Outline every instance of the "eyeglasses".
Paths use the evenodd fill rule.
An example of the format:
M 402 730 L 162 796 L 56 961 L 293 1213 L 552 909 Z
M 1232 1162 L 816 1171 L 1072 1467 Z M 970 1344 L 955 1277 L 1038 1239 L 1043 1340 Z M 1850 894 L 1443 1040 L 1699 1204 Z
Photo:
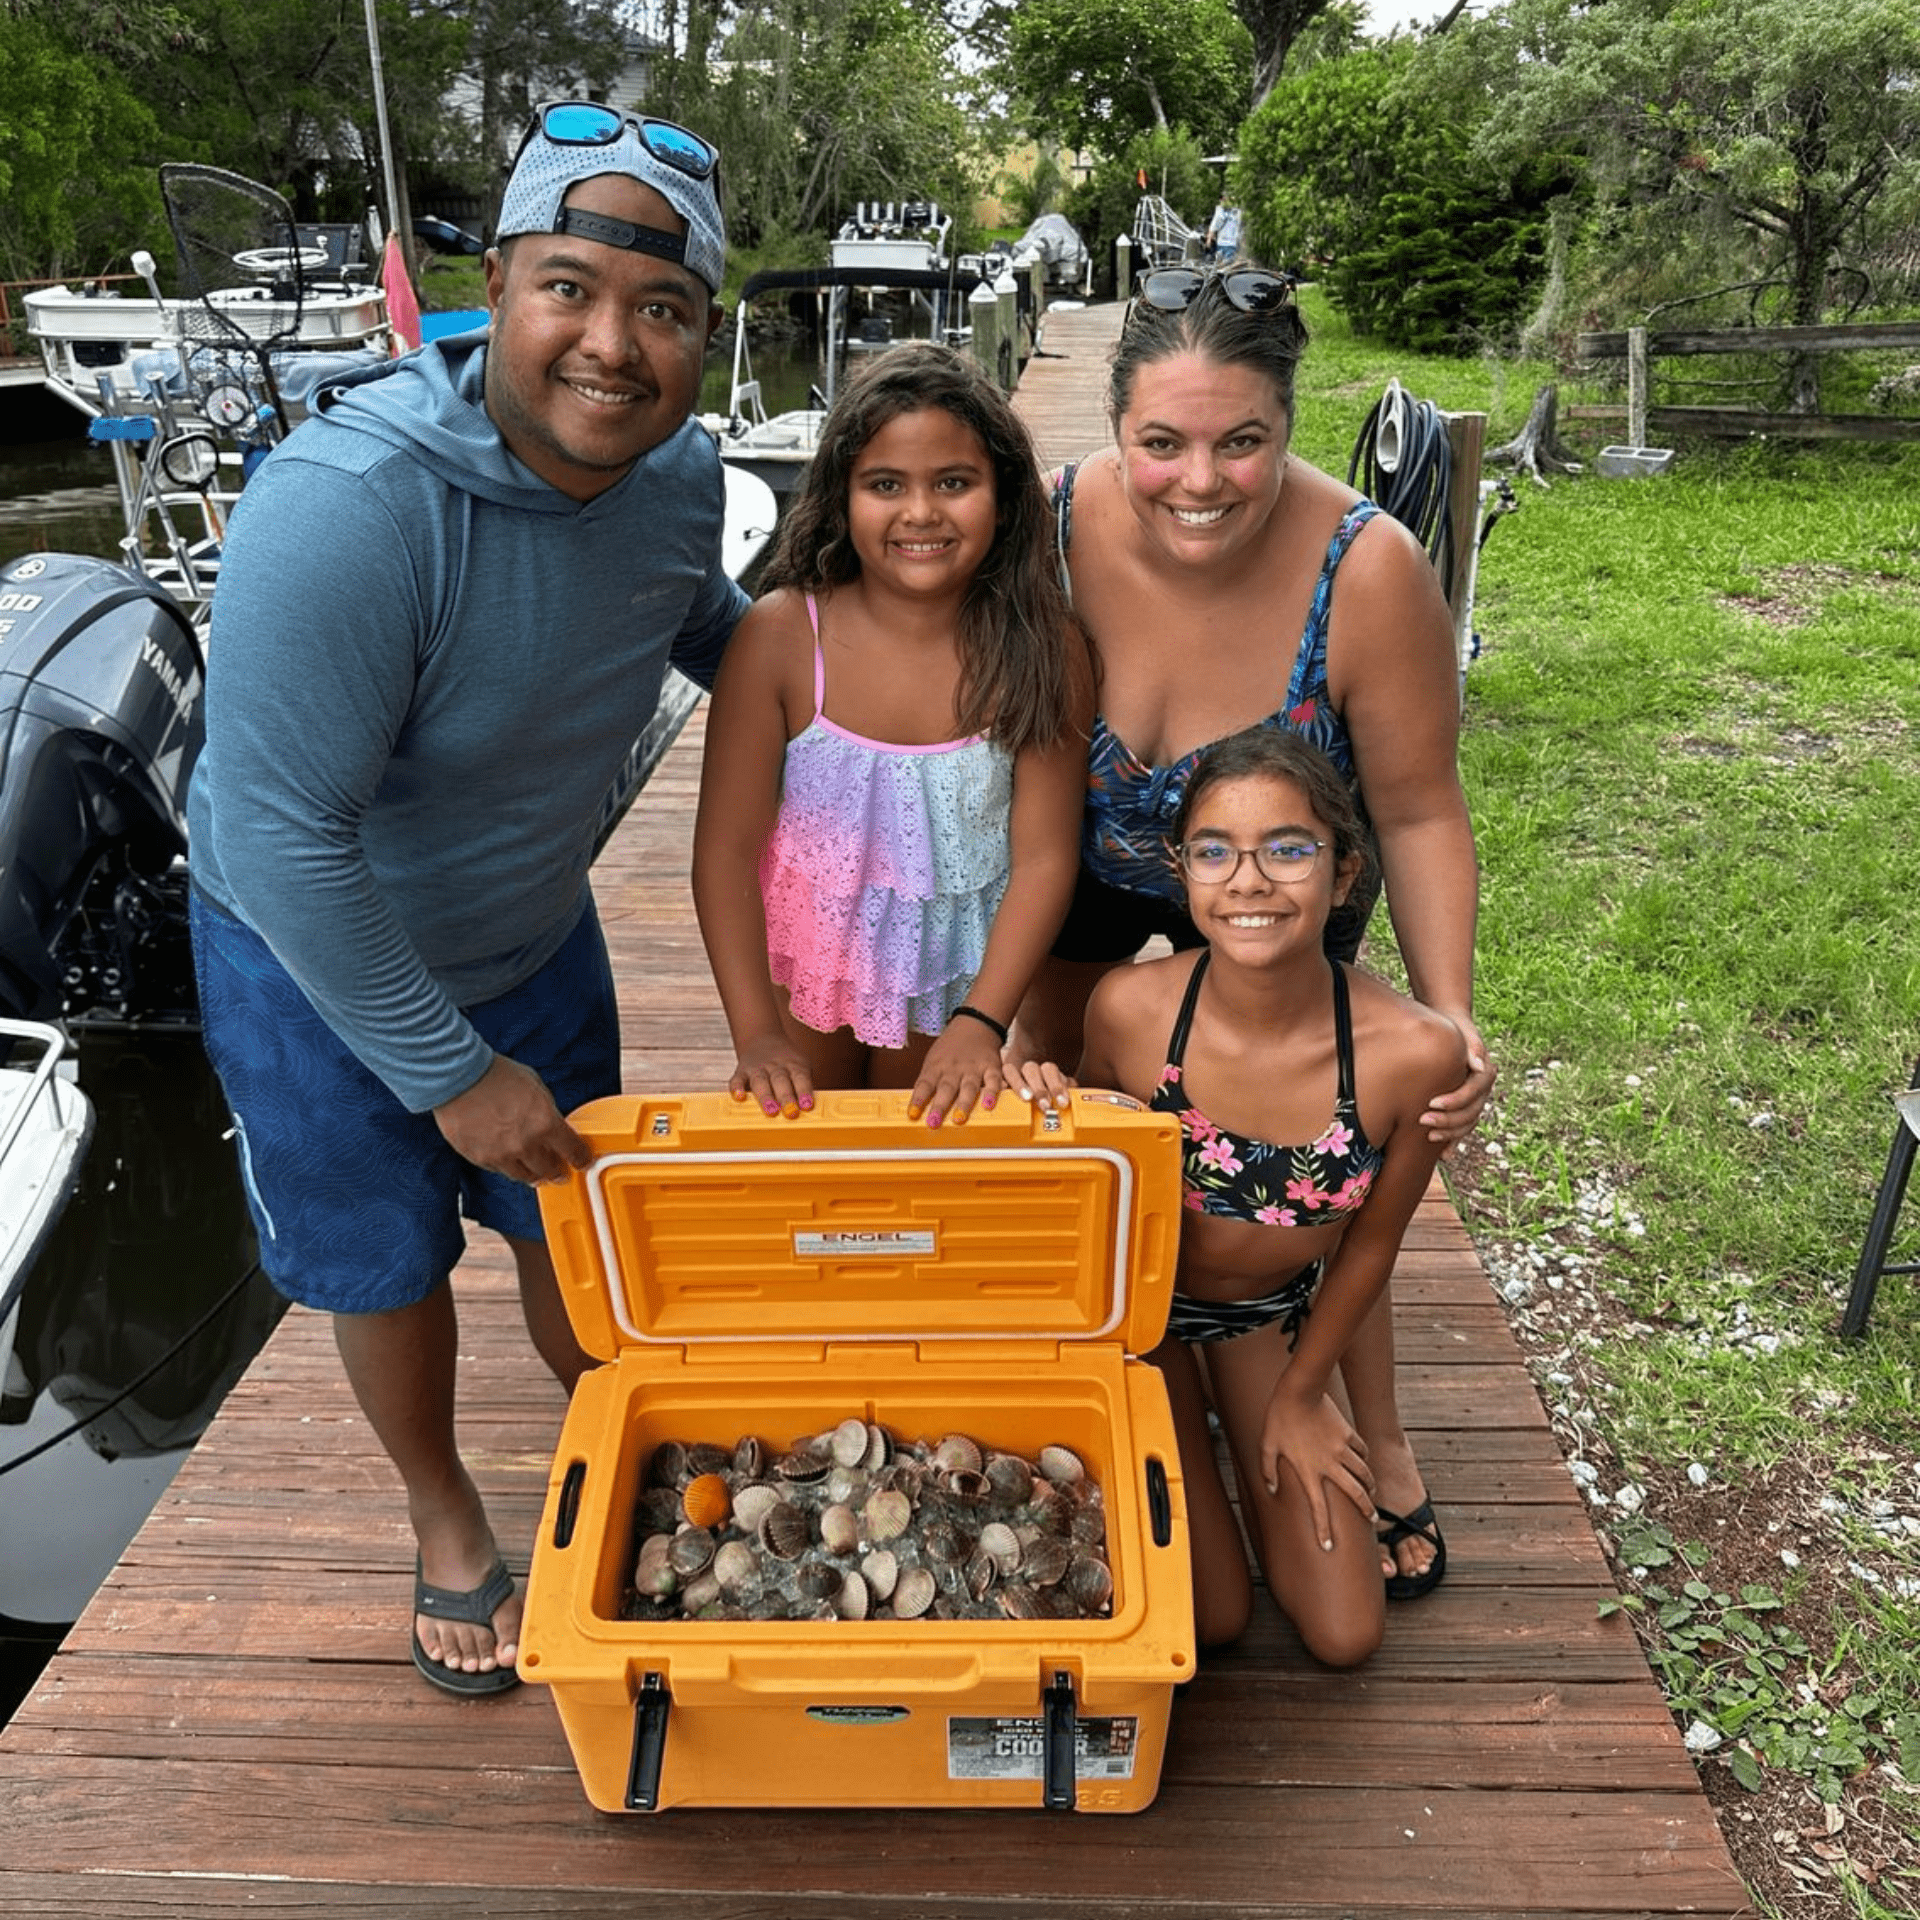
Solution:
M 674 123 L 591 102 L 563 101 L 547 103 L 538 108 L 515 156 L 515 161 L 537 134 L 560 146 L 610 145 L 618 141 L 626 129 L 632 128 L 648 155 L 694 179 L 704 181 L 714 177 L 719 165 L 719 152 L 709 141 Z
M 1325 843 L 1285 834 L 1262 842 L 1251 848 L 1240 848 L 1222 840 L 1204 839 L 1179 843 L 1174 850 L 1181 869 L 1190 881 L 1204 885 L 1226 884 L 1237 875 L 1244 859 L 1251 856 L 1259 873 L 1274 883 L 1293 885 L 1309 876 Z
M 1134 303 L 1164 312 L 1180 312 L 1193 305 L 1210 286 L 1238 310 L 1250 314 L 1269 314 L 1291 305 L 1296 281 L 1294 276 L 1251 266 L 1207 270 L 1188 267 L 1169 267 L 1150 270 L 1137 280 Z

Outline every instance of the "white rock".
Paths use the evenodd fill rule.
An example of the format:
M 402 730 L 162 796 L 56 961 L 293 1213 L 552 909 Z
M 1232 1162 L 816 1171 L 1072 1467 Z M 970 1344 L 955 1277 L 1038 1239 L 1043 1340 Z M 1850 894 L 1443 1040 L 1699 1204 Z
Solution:
M 1723 1742 L 1723 1735 L 1703 1720 L 1695 1719 L 1685 1732 L 1683 1744 L 1690 1753 L 1708 1753 L 1717 1749 Z
M 1700 1462 L 1692 1462 L 1687 1469 L 1687 1477 L 1690 1483 L 1697 1488 L 1704 1487 L 1708 1484 L 1711 1476 L 1707 1467 Z

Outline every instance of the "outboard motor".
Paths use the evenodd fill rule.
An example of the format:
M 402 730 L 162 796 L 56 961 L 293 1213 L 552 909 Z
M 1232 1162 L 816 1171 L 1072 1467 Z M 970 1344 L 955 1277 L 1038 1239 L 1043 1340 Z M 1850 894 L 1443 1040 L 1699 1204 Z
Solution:
M 202 739 L 203 649 L 186 615 L 161 588 L 128 567 L 91 557 L 35 553 L 0 568 L 0 1013 L 76 1024 L 197 1018 L 186 917 L 186 785 Z

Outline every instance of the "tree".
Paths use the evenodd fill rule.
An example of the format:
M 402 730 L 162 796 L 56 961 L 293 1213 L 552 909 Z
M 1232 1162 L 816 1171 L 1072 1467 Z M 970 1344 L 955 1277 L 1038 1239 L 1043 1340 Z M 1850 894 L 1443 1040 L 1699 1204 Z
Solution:
M 150 156 L 160 135 L 157 123 L 110 62 L 64 41 L 41 19 L 21 17 L 0 36 L 0 99 L 9 103 L 0 118 L 0 278 L 25 279 L 97 274 L 124 264 L 127 251 L 160 223 L 158 193 Z
M 1291 47 L 1306 27 L 1332 4 L 1332 0 L 1234 0 L 1235 9 L 1251 34 L 1254 48 L 1253 106 L 1258 108 L 1281 78 Z
M 1320 269 L 1333 299 L 1357 329 L 1402 346 L 1447 352 L 1516 323 L 1545 253 L 1548 205 L 1572 184 L 1569 165 L 1551 152 L 1502 169 L 1474 160 L 1471 150 L 1473 96 L 1451 96 L 1434 84 L 1425 52 L 1413 42 L 1396 38 L 1314 66 L 1280 84 L 1242 129 L 1239 160 L 1229 176 L 1246 216 L 1252 250 L 1272 262 Z
M 1500 84 L 1497 102 L 1475 141 L 1477 153 L 1495 159 L 1575 142 L 1589 155 L 1599 195 L 1618 215 L 1616 233 L 1638 232 L 1640 246 L 1677 248 L 1705 218 L 1731 241 L 1739 264 L 1723 279 L 1777 282 L 1783 297 L 1776 317 L 1791 325 L 1815 324 L 1826 310 L 1832 270 L 1871 245 L 1895 208 L 1920 191 L 1920 16 L 1910 0 L 1618 0 L 1596 7 L 1570 0 L 1514 0 L 1504 19 L 1447 36 L 1445 58 Z M 1790 404 L 1799 411 L 1818 407 L 1818 362 L 1808 354 L 1792 368 Z
M 1038 131 L 1056 135 L 1069 145 L 1114 152 L 1136 133 L 1185 125 L 1207 146 L 1229 143 L 1250 101 L 1253 39 L 1228 0 L 1029 0 L 1015 14 L 1008 58 L 1010 78 Z
M 952 212 L 970 206 L 974 185 L 966 170 L 967 130 L 955 101 L 960 89 L 949 32 L 939 14 L 902 0 L 747 0 L 726 23 L 718 7 L 688 4 L 675 21 L 670 51 L 656 66 L 647 98 L 650 109 L 685 121 L 715 140 L 723 153 L 730 231 L 734 244 L 819 262 L 818 237 L 860 200 L 935 200 Z

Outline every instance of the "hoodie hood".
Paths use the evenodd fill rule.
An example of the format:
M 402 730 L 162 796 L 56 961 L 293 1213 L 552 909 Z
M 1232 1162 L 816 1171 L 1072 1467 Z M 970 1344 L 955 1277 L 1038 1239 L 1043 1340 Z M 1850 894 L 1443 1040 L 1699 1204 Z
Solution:
M 484 406 L 484 371 L 488 330 L 483 328 L 433 341 L 399 359 L 382 362 L 327 383 L 314 397 L 314 412 L 297 435 L 357 432 L 417 457 L 445 483 L 502 506 L 538 513 L 577 514 L 580 505 L 534 474 L 508 450 Z

